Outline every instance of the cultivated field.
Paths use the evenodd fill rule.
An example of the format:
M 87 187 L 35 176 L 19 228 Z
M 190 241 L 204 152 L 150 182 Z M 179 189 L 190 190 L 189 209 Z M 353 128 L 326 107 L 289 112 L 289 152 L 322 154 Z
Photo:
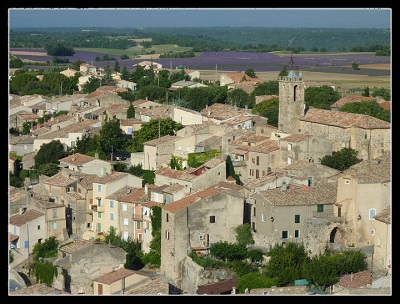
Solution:
M 376 76 L 358 75 L 339 73 L 328 73 L 316 72 L 302 71 L 303 80 L 307 82 L 330 82 L 334 84 L 337 90 L 343 93 L 348 93 L 349 90 L 360 89 L 364 89 L 365 87 L 374 88 L 391 88 L 391 76 Z M 219 79 L 221 74 L 228 72 L 235 72 L 237 71 L 204 70 L 200 70 L 200 79 L 214 81 Z M 256 72 L 256 75 L 260 78 L 266 81 L 278 80 L 278 76 L 279 72 L 271 71 L 273 72 Z M 390 65 L 385 64 L 383 65 L 378 65 L 374 64 L 372 65 L 359 65 L 360 69 L 365 68 L 390 69 Z

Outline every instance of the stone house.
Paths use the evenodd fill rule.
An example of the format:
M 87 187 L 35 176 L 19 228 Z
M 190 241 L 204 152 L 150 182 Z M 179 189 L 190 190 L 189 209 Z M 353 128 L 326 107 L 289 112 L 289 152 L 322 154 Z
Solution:
M 68 68 L 67 69 L 60 72 L 60 74 L 61 74 L 69 78 L 75 76 L 76 73 L 78 73 L 78 71 L 74 69 Z
M 136 85 L 138 85 L 134 82 L 120 79 L 120 80 L 117 81 L 116 86 L 119 87 L 132 90 L 133 91 L 137 90 L 136 89 Z
M 171 90 L 176 90 L 182 88 L 193 88 L 206 87 L 208 86 L 201 83 L 192 81 L 182 80 L 180 81 L 178 81 L 171 84 L 170 89 Z
M 8 196 L 9 204 L 8 202 L 9 213 L 12 214 L 18 213 L 21 209 L 20 208 L 24 209 L 28 209 L 30 205 L 29 206 L 30 202 L 28 192 L 23 188 L 19 188 L 11 186 L 9 186 Z
M 126 103 L 122 104 L 113 104 L 105 108 L 105 110 L 108 120 L 109 121 L 113 119 L 125 119 L 127 116 L 127 112 L 130 105 Z
M 391 250 L 392 246 L 391 219 L 391 208 L 389 205 L 380 212 L 375 215 L 373 223 L 373 230 L 375 231 L 374 240 L 374 257 L 375 267 L 377 263 L 378 264 L 387 271 L 387 274 L 391 275 L 391 267 L 392 263 Z
M 135 111 L 139 109 L 143 109 L 145 108 L 152 109 L 156 107 L 163 106 L 162 104 L 152 101 L 147 99 L 147 96 L 146 99 L 139 99 L 132 102 L 133 105 L 135 109 Z
M 306 221 L 311 218 L 320 218 L 333 217 L 334 213 L 334 205 L 336 201 L 337 189 L 337 184 L 334 182 L 323 182 L 311 187 L 304 185 L 288 184 L 284 183 L 279 187 L 262 191 L 256 191 L 250 198 L 248 202 L 252 204 L 251 220 L 252 229 L 255 233 L 254 237 L 258 244 L 268 249 L 272 247 L 276 244 L 282 245 L 283 243 L 294 242 L 304 243 L 306 248 L 308 243 L 303 240 L 307 235 L 305 225 Z
M 162 105 L 152 108 L 141 108 L 135 109 L 135 119 L 139 119 L 143 122 L 148 122 L 151 120 L 166 119 L 171 118 L 172 109 L 173 109 L 172 105 Z
M 211 122 L 217 124 L 222 124 L 226 123 L 227 124 L 231 123 L 235 126 L 242 125 L 249 129 L 254 125 L 250 126 L 248 120 L 252 120 L 251 111 L 248 109 L 239 108 L 228 104 L 217 103 L 211 104 L 213 105 L 207 106 L 199 112 L 203 117 L 203 122 Z M 244 116 L 247 119 L 243 119 Z M 238 121 L 232 120 L 237 119 Z
M 197 143 L 195 146 L 195 153 L 201 152 L 205 152 L 210 150 L 214 150 L 221 151 L 222 149 L 222 137 L 220 136 L 212 136 L 202 141 L 197 142 Z
M 193 290 L 194 294 L 198 285 L 202 285 L 206 283 L 199 284 L 200 279 L 196 271 L 192 271 L 188 272 L 185 264 L 187 259 L 191 259 L 187 256 L 194 250 L 207 253 L 210 245 L 217 242 L 224 241 L 231 243 L 236 242 L 236 234 L 235 229 L 240 225 L 244 224 L 244 210 L 245 203 L 244 198 L 235 191 L 224 191 L 215 187 L 203 190 L 171 203 L 162 206 L 161 249 L 161 273 L 174 283 L 174 285 L 183 290 Z
M 81 63 L 83 64 L 80 64 L 80 71 L 82 75 L 88 75 L 86 74 L 95 75 L 97 74 L 97 70 L 96 66 L 85 63 Z
M 172 155 L 174 151 L 175 142 L 176 138 L 175 136 L 166 135 L 143 143 L 143 156 L 144 156 L 142 164 L 142 168 L 145 170 L 156 170 L 162 167 L 168 166 Z
M 124 134 L 133 135 L 131 134 L 135 131 L 139 131 L 142 125 L 142 121 L 138 119 L 130 118 L 122 118 L 124 119 L 120 119 L 120 127 Z
M 93 295 L 111 295 L 124 294 L 132 288 L 140 284 L 150 281 L 150 277 L 136 272 L 136 271 L 124 268 L 120 268 L 104 274 L 94 279 L 93 280 Z
M 19 156 L 23 156 L 32 152 L 33 152 L 33 146 L 34 138 L 28 135 L 21 135 L 16 137 L 12 137 L 10 134 L 9 139 L 9 150 L 10 152 L 14 152 Z
M 241 174 L 241 180 L 247 182 L 261 177 L 273 171 L 273 170 L 281 165 L 281 151 L 276 140 L 270 140 L 262 136 L 256 136 L 244 141 L 243 145 L 238 147 L 233 153 L 233 160 L 238 161 L 245 164 L 245 166 L 235 166 L 235 173 L 240 172 Z
M 9 218 L 8 230 L 9 238 L 9 248 L 14 249 L 14 257 L 20 261 L 21 261 L 21 255 L 25 260 L 32 252 L 33 248 L 36 244 L 44 241 L 48 236 L 46 229 L 46 216 L 43 212 L 33 209 L 21 208 L 19 212 L 14 214 L 11 214 Z
M 102 227 L 107 233 L 111 226 L 114 228 L 117 234 L 121 234 L 122 238 L 126 241 L 129 239 L 141 242 L 143 241 L 143 232 L 151 224 L 143 219 L 143 210 L 142 205 L 149 202 L 149 197 L 144 188 L 137 188 L 126 186 L 107 196 L 102 203 L 104 207 L 104 220 L 102 223 Z
M 91 231 L 87 231 L 89 237 L 97 238 L 105 233 L 108 233 L 109 227 L 115 225 L 115 222 L 120 220 L 120 217 L 114 215 L 117 207 L 114 200 L 107 198 L 112 194 L 128 186 L 134 188 L 142 188 L 142 179 L 125 172 L 112 172 L 96 180 L 93 184 L 93 203 L 92 207 L 93 211 L 93 222 Z M 124 208 L 122 211 L 125 212 Z
M 360 247 L 374 244 L 377 240 L 375 236 L 376 231 L 375 226 L 376 221 L 375 216 L 383 211 L 391 205 L 391 162 L 390 153 L 385 153 L 382 157 L 372 160 L 365 160 L 352 166 L 338 175 L 337 199 L 334 212 L 336 216 L 344 218 L 347 224 L 344 231 L 338 231 L 345 236 L 342 241 L 344 246 L 351 246 Z
M 36 208 L 41 211 L 45 211 L 45 227 L 47 232 L 46 237 L 47 238 L 54 236 L 57 240 L 62 241 L 66 240 L 69 236 L 68 234 L 66 205 L 62 204 L 56 203 L 46 200 L 39 199 L 41 198 L 37 198 L 32 200 L 32 204 L 33 208 Z
M 150 188 L 150 197 L 151 201 L 157 202 L 163 204 L 168 204 L 172 202 L 180 199 L 187 195 L 190 192 L 187 192 L 187 188 L 183 185 L 176 183 L 169 183 L 171 184 L 160 185 L 162 186 L 150 185 L 147 186 Z
M 380 157 L 385 151 L 391 151 L 391 123 L 373 117 L 368 115 L 333 111 L 318 109 L 309 109 L 305 115 L 300 120 L 300 127 L 302 134 L 309 134 L 327 139 L 333 142 L 332 151 L 339 151 L 343 148 L 350 148 L 356 150 L 358 153 L 357 157 L 361 159 L 372 159 Z
M 95 174 L 99 176 L 103 176 L 112 172 L 113 169 L 111 164 L 109 162 L 93 157 L 79 153 L 75 153 L 65 157 L 59 160 L 60 164 L 59 166 L 63 168 L 67 168 L 73 171 L 75 175 L 79 175 L 80 173 L 89 174 Z
M 171 117 L 174 121 L 179 123 L 184 126 L 202 124 L 203 120 L 203 118 L 200 112 L 174 105 L 172 109 L 172 117 Z
M 58 266 L 58 276 L 54 281 L 52 286 L 63 290 L 69 290 L 71 295 L 85 294 L 89 295 L 94 293 L 94 280 L 99 277 L 116 269 L 121 269 L 126 261 L 126 251 L 121 248 L 92 240 L 75 240 L 59 248 L 59 256 L 53 261 L 53 265 Z M 64 279 L 69 277 L 69 280 Z
M 263 83 L 264 81 L 263 79 L 257 78 L 253 78 L 241 72 L 230 72 L 228 73 L 222 73 L 220 76 L 220 86 L 235 84 L 237 84 L 248 81 L 250 82 L 259 83 Z
M 180 184 L 186 187 L 185 193 L 190 193 L 195 190 L 200 190 L 205 189 L 221 181 L 226 181 L 226 165 L 225 161 L 221 157 L 217 157 L 211 159 L 198 168 L 188 168 L 185 170 L 181 171 L 169 168 L 162 168 L 155 171 L 155 186 L 161 186 L 167 184 Z
M 54 140 L 59 140 L 64 146 L 65 151 L 76 147 L 76 142 L 78 138 L 82 138 L 83 134 L 85 134 L 93 128 L 101 128 L 101 122 L 97 121 L 89 120 L 73 123 L 65 127 L 55 131 L 52 131 L 41 134 L 35 138 L 33 146 L 34 151 L 38 151 L 42 144 L 47 144 Z
M 287 136 L 281 137 L 279 133 L 278 142 L 281 152 L 282 162 L 289 165 L 295 161 L 299 160 L 311 162 L 320 162 L 324 156 L 333 154 L 332 153 L 333 142 L 324 138 L 311 135 L 307 134 L 294 134 Z

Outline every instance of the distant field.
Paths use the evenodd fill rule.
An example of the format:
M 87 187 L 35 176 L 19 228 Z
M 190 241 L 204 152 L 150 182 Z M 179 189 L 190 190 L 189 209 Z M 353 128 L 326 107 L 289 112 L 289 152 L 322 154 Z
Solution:
M 257 76 L 267 81 L 276 80 L 282 67 L 287 64 L 291 54 L 285 53 L 259 53 L 237 52 L 205 52 L 197 54 L 195 58 L 158 58 L 159 54 L 170 51 L 177 52 L 186 51 L 192 48 L 177 47 L 171 43 L 167 45 L 157 45 L 144 51 L 148 52 L 154 49 L 154 54 L 142 55 L 144 50 L 139 46 L 125 50 L 95 49 L 75 49 L 75 55 L 68 57 L 71 63 L 78 60 L 94 63 L 96 56 L 100 57 L 107 54 L 119 60 L 119 55 L 126 54 L 132 58 L 119 61 L 121 67 L 126 66 L 131 69 L 142 60 L 156 59 L 164 67 L 174 69 L 181 64 L 192 70 L 199 70 L 201 79 L 214 81 L 219 79 L 220 73 L 244 71 L 249 68 L 253 69 Z M 346 53 L 322 54 L 293 54 L 294 62 L 299 65 L 302 72 L 304 81 L 317 82 L 332 82 L 340 92 L 368 87 L 373 88 L 391 88 L 391 66 L 389 57 L 375 56 L 371 53 Z M 25 61 L 50 61 L 52 56 L 47 56 L 46 51 L 42 49 L 11 49 L 10 52 Z M 96 62 L 97 66 L 102 67 L 115 62 Z M 359 70 L 352 70 L 351 65 L 356 61 L 359 65 Z
M 391 81 L 390 76 L 378 76 L 356 75 L 349 74 L 329 73 L 314 72 L 302 71 L 303 80 L 307 82 L 330 82 L 334 84 L 339 92 L 346 93 L 350 90 L 359 89 L 363 89 L 368 86 L 370 88 L 391 88 Z M 234 71 L 230 71 L 200 70 L 200 78 L 204 80 L 208 80 L 212 81 L 219 80 L 221 74 L 228 72 L 236 72 Z M 278 76 L 279 72 L 274 71 L 272 72 L 256 72 L 256 75 L 263 80 L 268 81 L 278 80 Z

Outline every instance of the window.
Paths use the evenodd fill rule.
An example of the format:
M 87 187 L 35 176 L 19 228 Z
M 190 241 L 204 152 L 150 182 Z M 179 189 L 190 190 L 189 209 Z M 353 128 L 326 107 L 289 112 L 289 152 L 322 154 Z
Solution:
M 299 238 L 300 236 L 300 230 L 295 230 L 295 238 Z
M 169 215 L 170 214 L 166 213 L 166 222 L 169 222 Z
M 288 151 L 291 151 L 292 149 L 292 144 L 288 143 Z
M 17 234 L 17 228 L 15 225 L 13 228 L 13 233 L 16 234 Z
M 282 239 L 284 239 L 288 238 L 288 231 L 282 231 Z
M 37 227 L 37 230 L 40 230 L 41 228 L 39 224 Z
M 28 248 L 29 247 L 29 243 L 30 242 L 26 241 L 24 243 L 24 248 Z
M 114 201 L 112 200 L 110 200 L 110 208 L 114 208 Z
M 178 150 L 181 151 L 181 145 L 179 145 Z
M 129 235 L 127 231 L 124 231 L 123 236 L 124 241 L 128 241 L 128 237 Z
M 123 208 L 123 211 L 127 211 L 127 204 L 123 204 L 122 208 L 123 206 L 122 210 Z
M 97 215 L 98 219 L 100 219 L 102 218 L 102 213 L 101 212 L 97 212 L 98 217 Z
M 295 223 L 300 223 L 300 215 L 295 215 Z
M 57 218 L 58 216 L 57 217 L 58 213 L 57 215 L 57 209 L 55 208 L 53 208 L 52 211 L 53 218 Z
M 252 162 L 254 165 L 255 161 L 255 158 L 252 158 Z
M 348 179 L 344 179 L 345 184 L 349 184 L 350 182 L 350 180 Z
M 140 221 L 136 221 L 136 229 L 141 229 L 141 222 Z
M 375 229 L 371 229 L 371 236 L 374 236 L 375 234 Z
M 256 179 L 260 178 L 259 177 L 259 171 L 260 170 L 256 169 Z
M 165 237 L 168 241 L 169 239 L 169 233 L 167 230 L 165 233 Z
M 317 205 L 317 212 L 323 212 L 324 210 L 324 205 Z
M 253 211 L 253 215 L 255 218 L 256 214 L 256 208 L 254 206 Z
M 102 187 L 101 183 L 100 185 L 99 183 L 97 186 L 97 190 L 100 194 L 101 193 Z
M 369 220 L 374 220 L 374 218 L 376 214 L 376 209 L 372 208 L 374 209 L 369 209 Z
M 114 213 L 112 212 L 110 212 L 110 220 L 114 220 Z
M 215 223 L 215 216 L 210 216 L 210 223 Z
M 98 206 L 102 206 L 102 200 L 100 199 L 98 199 Z
M 266 214 L 262 214 L 262 222 L 266 222 Z
M 101 223 L 97 223 L 97 232 L 101 232 Z
M 53 222 L 53 230 L 57 230 L 57 222 Z
M 292 164 L 292 159 L 289 157 L 288 156 L 287 163 L 288 165 Z
M 256 156 L 256 165 L 259 165 L 259 156 Z
M 128 218 L 124 218 L 123 220 L 124 226 L 128 226 Z

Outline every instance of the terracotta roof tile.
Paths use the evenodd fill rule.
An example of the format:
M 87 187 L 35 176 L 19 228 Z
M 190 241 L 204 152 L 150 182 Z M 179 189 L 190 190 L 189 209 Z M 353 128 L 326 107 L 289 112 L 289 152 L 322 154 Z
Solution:
M 15 214 L 10 216 L 9 221 L 10 224 L 15 226 L 19 226 L 19 227 L 33 220 L 42 216 L 45 216 L 45 214 L 36 210 L 30 209 L 21 214 Z
M 368 115 L 325 110 L 312 108 L 308 110 L 306 114 L 299 120 L 303 121 L 317 123 L 345 128 L 357 127 L 367 129 L 391 129 L 391 123 L 378 119 Z

